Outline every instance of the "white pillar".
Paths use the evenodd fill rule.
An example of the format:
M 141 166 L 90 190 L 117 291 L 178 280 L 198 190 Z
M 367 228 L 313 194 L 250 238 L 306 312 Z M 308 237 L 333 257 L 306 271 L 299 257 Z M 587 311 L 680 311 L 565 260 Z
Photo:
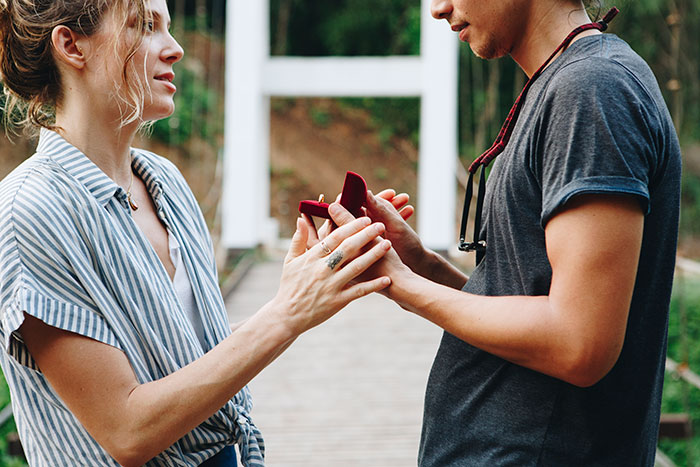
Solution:
M 445 251 L 457 241 L 454 222 L 456 191 L 455 173 L 457 160 L 458 132 L 457 118 L 458 104 L 458 40 L 445 21 L 438 21 L 430 16 L 430 0 L 422 0 L 421 38 L 421 53 L 423 61 L 420 142 L 418 176 L 418 193 L 417 220 L 418 232 L 426 246 L 432 249 Z
M 248 248 L 277 239 L 275 224 L 270 218 L 269 139 L 269 96 L 417 96 L 422 98 L 418 179 L 418 231 L 427 247 L 437 250 L 446 250 L 457 240 L 454 225 L 456 191 L 455 172 L 457 157 L 457 103 L 458 39 L 445 23 L 430 18 L 430 0 L 422 0 L 421 33 L 421 57 L 329 57 L 325 58 L 269 57 L 269 0 L 229 0 L 227 7 L 225 156 L 222 201 L 222 241 L 226 248 Z
M 269 1 L 229 0 L 227 7 L 225 126 L 224 161 L 224 181 L 222 195 L 222 241 L 227 248 L 248 248 L 258 246 L 268 235 L 270 205 L 269 196 L 269 99 L 262 91 L 262 73 L 263 65 L 269 56 Z

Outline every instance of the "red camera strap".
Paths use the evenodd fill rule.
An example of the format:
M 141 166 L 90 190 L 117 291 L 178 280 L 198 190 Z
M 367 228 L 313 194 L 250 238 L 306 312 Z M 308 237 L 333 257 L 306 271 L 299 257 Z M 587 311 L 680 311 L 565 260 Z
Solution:
M 486 241 L 478 238 L 481 224 L 486 181 L 486 168 L 495 158 L 503 152 L 509 141 L 518 118 L 526 95 L 535 80 L 541 75 L 544 70 L 558 54 L 569 46 L 575 37 L 585 31 L 594 29 L 605 31 L 609 23 L 620 11 L 614 6 L 607 13 L 602 20 L 582 25 L 574 29 L 530 78 L 515 101 L 503 125 L 491 147 L 478 157 L 474 161 L 470 166 L 461 226 L 459 249 L 463 251 L 477 251 L 477 265 L 483 257 L 486 247 Z M 473 193 L 473 178 L 480 166 L 481 170 L 475 217 L 474 242 L 465 242 L 466 232 L 466 225 L 469 213 L 471 200 Z

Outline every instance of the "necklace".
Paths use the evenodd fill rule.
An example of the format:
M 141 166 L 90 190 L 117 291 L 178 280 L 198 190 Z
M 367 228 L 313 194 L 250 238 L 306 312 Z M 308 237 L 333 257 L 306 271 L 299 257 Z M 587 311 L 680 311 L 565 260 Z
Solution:
M 528 81 L 513 105 L 504 124 L 492 146 L 475 160 L 468 169 L 469 174 L 465 196 L 458 249 L 462 251 L 476 251 L 476 263 L 478 264 L 484 256 L 486 248 L 486 241 L 480 238 L 480 231 L 486 184 L 486 169 L 490 162 L 503 152 L 509 140 L 520 112 L 525 97 L 533 82 L 540 76 L 542 72 L 561 50 L 566 49 L 577 35 L 587 30 L 596 29 L 602 31 L 606 30 L 609 22 L 616 16 L 619 10 L 613 7 L 601 21 L 585 24 L 574 29 Z M 473 178 L 480 166 L 481 168 L 476 207 L 474 227 L 474 239 L 471 243 L 466 241 L 466 228 L 473 191 Z
M 131 169 L 131 175 L 129 185 L 126 191 L 127 200 L 132 211 L 134 211 L 138 210 L 138 205 L 133 201 L 132 196 L 131 190 L 133 183 L 133 169 Z

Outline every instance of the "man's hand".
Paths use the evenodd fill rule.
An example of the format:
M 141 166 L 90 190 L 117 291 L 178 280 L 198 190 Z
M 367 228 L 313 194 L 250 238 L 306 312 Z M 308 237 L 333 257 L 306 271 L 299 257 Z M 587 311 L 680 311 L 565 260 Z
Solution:
M 367 191 L 366 206 L 367 215 L 376 222 L 382 222 L 386 228 L 384 236 L 391 241 L 394 248 L 402 261 L 418 274 L 424 275 L 425 271 L 421 271 L 421 267 L 426 264 L 425 258 L 428 254 L 417 234 L 406 221 L 414 212 L 413 206 L 406 206 L 409 199 L 407 194 L 401 194 L 397 196 L 393 190 L 385 190 L 374 196 L 371 191 Z
M 404 193 L 396 194 L 395 190 L 391 189 L 385 189 L 376 196 L 391 204 L 397 213 L 399 213 L 403 220 L 408 220 L 415 212 L 414 206 L 408 205 L 410 198 L 408 194 Z M 302 217 L 308 229 L 309 233 L 307 241 L 307 250 L 313 247 L 320 241 L 326 238 L 333 230 L 336 224 L 330 220 L 324 221 L 322 225 L 317 229 L 311 217 L 306 214 L 301 214 Z M 336 204 L 340 199 L 342 194 L 338 194 L 335 200 Z M 368 210 L 363 207 L 363 213 L 369 217 Z

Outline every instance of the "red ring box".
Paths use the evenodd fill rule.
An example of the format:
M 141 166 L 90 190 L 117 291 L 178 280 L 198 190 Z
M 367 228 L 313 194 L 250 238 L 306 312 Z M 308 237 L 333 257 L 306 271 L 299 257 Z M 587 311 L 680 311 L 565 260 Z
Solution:
M 367 188 L 365 180 L 359 175 L 353 172 L 347 171 L 340 199 L 340 204 L 356 217 L 360 217 L 364 214 L 361 209 L 365 202 L 366 198 Z M 329 203 L 310 200 L 304 200 L 299 203 L 299 212 L 312 216 L 328 219 L 331 218 L 328 212 Z

